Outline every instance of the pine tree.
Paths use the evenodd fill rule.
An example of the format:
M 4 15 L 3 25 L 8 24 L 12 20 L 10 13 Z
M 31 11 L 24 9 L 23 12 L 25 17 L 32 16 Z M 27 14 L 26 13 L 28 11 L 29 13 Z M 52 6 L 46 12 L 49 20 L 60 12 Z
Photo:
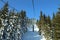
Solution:
M 39 28 L 41 29 L 40 25 L 41 26 L 42 17 L 43 15 L 41 10 L 40 13 L 39 19 L 37 23 Z
M 44 16 L 42 10 L 40 13 L 40 18 L 38 22 L 39 30 L 40 35 L 41 34 L 41 30 L 44 31 L 45 29 L 44 28 L 46 21 L 46 17 L 44 13 Z
M 44 25 L 45 25 L 47 21 L 46 20 L 46 15 L 44 13 L 43 17 L 44 15 Z
M 43 14 L 41 10 L 40 15 L 40 20 L 42 20 L 42 19 Z
M 15 15 L 14 8 L 11 12 L 10 10 L 9 16 L 14 16 Z
M 60 26 L 59 23 L 60 25 L 60 8 L 59 10 L 56 14 L 55 21 L 54 22 L 58 25 Z
M 0 29 L 2 26 L 2 20 L 0 18 Z
M 5 4 L 2 9 L 2 14 L 4 15 L 1 17 L 5 19 L 8 13 L 8 2 L 6 3 Z
M 53 20 L 55 18 L 55 14 L 53 12 Z
M 2 25 L 1 15 L 2 17 L 1 13 L 2 14 L 0 9 L 0 27 L 1 29 Z
M 26 22 L 26 12 L 22 10 L 20 14 L 21 23 L 21 27 L 24 33 L 27 31 Z
M 8 21 L 5 20 L 8 20 L 8 2 L 6 3 L 5 4 L 2 9 L 2 16 L 1 17 L 3 20 L 4 26 L 3 24 L 4 28 L 2 39 L 5 39 L 6 38 L 6 34 L 8 25 Z M 6 25 L 6 23 L 7 23 L 7 24 Z
M 47 26 L 48 24 L 51 28 L 51 20 L 49 15 L 47 18 Z
M 23 20 L 26 16 L 26 12 L 22 10 L 20 14 L 20 16 Z
M 53 25 L 55 25 L 54 20 L 55 22 L 55 14 L 53 13 L 52 24 Z
M 53 19 L 53 23 L 54 27 L 55 31 L 54 29 L 55 33 L 54 32 L 55 36 L 54 34 L 54 40 L 59 40 L 60 36 L 59 37 L 60 33 L 60 8 L 57 9 L 59 9 L 54 18 Z

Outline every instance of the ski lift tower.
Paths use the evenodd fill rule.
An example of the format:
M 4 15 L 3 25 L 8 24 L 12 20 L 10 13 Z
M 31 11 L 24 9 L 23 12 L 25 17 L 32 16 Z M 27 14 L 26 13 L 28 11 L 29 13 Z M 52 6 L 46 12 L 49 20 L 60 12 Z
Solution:
M 32 18 L 31 21 L 32 19 L 31 23 L 32 21 L 32 30 L 34 33 L 34 28 L 35 30 L 34 25 L 35 23 L 36 25 L 36 19 Z

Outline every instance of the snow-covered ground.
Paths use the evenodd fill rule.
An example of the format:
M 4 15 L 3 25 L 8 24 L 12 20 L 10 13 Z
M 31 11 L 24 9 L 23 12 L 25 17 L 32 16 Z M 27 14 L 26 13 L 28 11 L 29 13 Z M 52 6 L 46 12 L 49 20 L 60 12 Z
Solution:
M 41 40 L 41 36 L 37 34 L 39 33 L 35 32 L 29 31 L 30 32 L 26 32 L 23 36 L 22 39 L 25 40 Z
M 31 24 L 29 28 L 28 26 L 28 31 L 23 35 L 22 40 L 46 40 L 44 36 L 42 35 L 44 34 L 40 35 L 39 34 L 38 32 L 39 30 L 36 24 L 34 24 L 34 32 L 31 30 L 33 30 L 33 26 Z
M 47 39 L 43 36 L 45 35 L 41 35 L 42 39 L 41 37 L 41 40 L 45 40 Z
M 26 31 L 33 31 L 33 25 L 28 25 L 30 26 L 26 28 L 29 30 Z M 34 31 L 38 32 L 39 30 L 39 29 L 35 23 L 34 25 Z
M 44 36 L 43 35 L 39 35 L 39 33 L 35 31 L 36 32 L 30 31 L 27 32 L 23 35 L 22 40 L 46 40 Z

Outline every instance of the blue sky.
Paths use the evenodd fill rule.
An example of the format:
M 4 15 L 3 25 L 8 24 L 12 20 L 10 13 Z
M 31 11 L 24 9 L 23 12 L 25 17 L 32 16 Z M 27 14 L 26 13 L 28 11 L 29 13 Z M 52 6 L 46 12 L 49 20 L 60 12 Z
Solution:
M 32 0 L 4 0 L 5 2 L 8 1 L 9 2 L 9 6 L 10 5 L 18 10 L 18 11 L 25 10 L 28 17 L 30 18 L 34 18 L 39 19 L 40 11 L 43 11 L 43 14 L 50 15 L 51 19 L 52 17 L 53 12 L 57 12 L 58 6 L 59 8 L 60 0 L 34 0 L 34 2 L 35 14 L 33 11 Z M 3 4 L 0 0 L 0 8 L 3 7 L 4 3 Z

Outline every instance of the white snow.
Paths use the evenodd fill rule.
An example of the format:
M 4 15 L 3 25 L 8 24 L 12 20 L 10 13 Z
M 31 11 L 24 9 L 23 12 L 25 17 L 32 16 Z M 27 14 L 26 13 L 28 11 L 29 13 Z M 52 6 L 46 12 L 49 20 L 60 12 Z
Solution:
M 30 24 L 27 28 L 29 32 L 30 31 L 33 31 L 33 25 Z M 39 29 L 35 23 L 34 25 L 34 31 L 38 32 L 39 30 Z
M 46 40 L 44 36 L 45 35 L 39 35 L 39 33 L 35 31 L 36 32 L 29 31 L 27 32 L 23 35 L 22 40 Z
M 44 36 L 43 35 L 39 35 L 38 30 L 39 32 L 39 30 L 36 24 L 34 24 L 34 33 L 33 30 L 32 32 L 33 28 L 31 24 L 28 28 L 28 31 L 22 36 L 22 40 L 46 40 Z
M 45 35 L 41 35 L 42 39 L 40 40 L 45 40 L 47 39 L 43 36 Z
M 37 32 L 35 32 L 29 31 L 25 33 L 22 38 L 24 40 L 41 40 L 41 36 L 37 34 L 39 33 Z
M 39 30 L 38 26 L 35 24 L 34 25 L 34 30 L 38 32 Z

